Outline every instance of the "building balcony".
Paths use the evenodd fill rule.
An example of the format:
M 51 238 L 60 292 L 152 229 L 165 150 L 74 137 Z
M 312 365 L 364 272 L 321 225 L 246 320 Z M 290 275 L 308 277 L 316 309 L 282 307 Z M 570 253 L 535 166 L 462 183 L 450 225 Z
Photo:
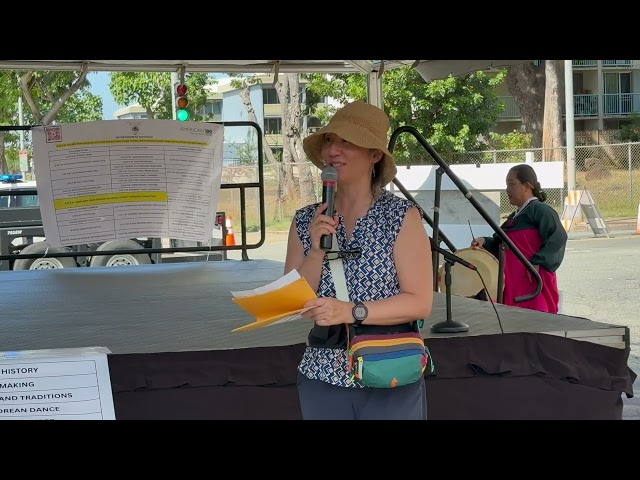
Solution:
M 604 68 L 636 68 L 640 67 L 640 60 L 602 60 L 602 64 Z
M 574 95 L 574 117 L 596 117 L 599 115 L 598 106 L 598 94 L 580 94 L 578 95 Z M 562 110 L 564 116 L 566 113 L 564 106 L 564 104 Z
M 593 68 L 597 67 L 597 60 L 572 60 L 572 64 L 573 68 Z
M 625 69 L 636 68 L 640 68 L 640 60 L 602 60 L 602 64 L 603 68 L 620 68 Z M 596 69 L 598 60 L 572 60 L 572 64 L 574 69 Z
M 635 113 L 640 113 L 640 93 L 624 93 L 620 94 L 604 94 L 602 103 L 603 113 L 603 117 L 613 117 L 626 116 Z M 579 118 L 591 118 L 599 116 L 598 98 L 598 94 L 580 94 L 574 96 L 574 117 Z M 506 109 L 499 115 L 498 119 L 502 121 L 516 120 L 520 119 L 520 111 L 513 97 L 509 96 L 498 97 Z M 566 114 L 565 109 L 563 104 L 563 115 Z
M 515 120 L 520 119 L 521 115 L 520 114 L 519 108 L 516 103 L 514 97 L 510 96 L 500 96 L 499 98 L 500 102 L 504 105 L 504 111 L 498 116 L 499 120 Z
M 640 113 L 640 93 L 623 93 L 619 94 L 604 94 L 602 104 L 604 118 L 626 116 L 635 113 Z M 592 94 L 587 95 L 574 95 L 574 115 L 576 118 L 585 117 L 598 117 L 599 113 L 598 102 L 598 95 Z M 565 113 L 563 107 L 563 115 Z
M 603 100 L 604 116 L 622 116 L 629 115 L 633 113 L 640 113 L 640 93 L 623 93 L 621 94 L 605 94 Z

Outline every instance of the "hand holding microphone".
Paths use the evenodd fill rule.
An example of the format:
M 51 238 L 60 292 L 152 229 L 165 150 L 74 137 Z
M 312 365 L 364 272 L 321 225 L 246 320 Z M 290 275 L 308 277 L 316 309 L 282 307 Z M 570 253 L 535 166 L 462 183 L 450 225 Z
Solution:
M 333 223 L 335 212 L 335 198 L 338 174 L 336 169 L 333 167 L 326 167 L 321 174 L 322 184 L 322 203 L 328 205 L 323 215 L 330 217 Z M 321 235 L 320 244 L 320 249 L 327 251 L 331 250 L 332 244 L 332 235 L 328 234 Z

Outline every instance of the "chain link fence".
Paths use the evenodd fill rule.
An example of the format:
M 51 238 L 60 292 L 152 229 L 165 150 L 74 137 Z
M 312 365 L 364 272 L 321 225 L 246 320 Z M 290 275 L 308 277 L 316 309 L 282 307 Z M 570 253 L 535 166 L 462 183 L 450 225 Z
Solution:
M 577 135 L 577 143 L 584 144 L 575 146 L 576 188 L 589 190 L 601 213 L 609 224 L 617 222 L 635 230 L 640 200 L 640 143 L 613 143 L 596 145 L 593 139 L 583 139 Z M 264 165 L 266 219 L 271 229 L 286 230 L 295 211 L 308 203 L 308 199 L 315 201 L 320 199 L 321 193 L 320 171 L 308 161 L 302 164 L 284 163 Z M 535 162 L 550 161 L 563 161 L 566 167 L 567 152 L 565 147 L 553 150 L 535 149 L 482 151 L 443 156 L 443 160 L 450 165 L 463 164 L 518 163 L 531 159 Z M 31 179 L 33 170 L 31 143 L 31 132 L 10 131 L 3 134 L 4 160 L 8 172 L 24 172 L 26 179 Z M 229 158 L 226 151 L 221 179 L 223 183 L 258 182 L 257 155 L 252 154 L 249 158 Z M 259 189 L 247 189 L 247 229 L 259 231 L 259 210 L 260 206 Z M 236 189 L 223 189 L 220 193 L 220 209 L 239 219 L 240 192 Z M 561 214 L 566 196 L 566 176 L 565 172 L 565 188 L 550 189 L 542 185 L 548 196 L 547 202 Z M 507 199 L 505 191 L 500 191 L 500 213 L 506 217 L 513 209 Z M 428 155 L 419 163 L 437 165 Z M 304 198 L 300 193 L 301 183 L 310 191 Z M 616 141 L 613 137 L 607 141 Z
M 564 162 L 566 167 L 566 148 L 559 149 L 548 149 L 494 150 L 462 153 L 453 155 L 444 160 L 451 165 L 460 164 L 523 163 L 527 161 L 539 162 L 546 161 L 559 161 Z M 564 206 L 564 200 L 566 196 L 566 181 L 564 188 L 550 188 L 541 183 L 541 186 L 547 195 L 546 202 L 561 214 Z M 502 217 L 506 217 L 514 210 L 514 206 L 510 205 L 506 192 L 506 178 L 505 181 L 505 188 L 500 193 L 500 211 Z
M 640 198 L 640 143 L 621 143 L 616 144 L 585 146 L 576 147 L 576 189 L 585 189 L 590 191 L 595 201 L 606 220 L 630 218 L 636 223 Z
M 588 189 L 606 221 L 626 220 L 627 225 L 635 224 L 640 202 L 640 142 L 619 144 L 576 146 L 576 189 Z M 299 194 L 300 171 L 305 168 L 309 172 L 316 201 L 320 199 L 321 186 L 320 171 L 309 162 L 301 164 L 286 163 L 264 166 L 265 186 L 265 207 L 267 222 L 281 229 L 287 228 L 295 211 L 308 203 Z M 449 164 L 521 163 L 532 157 L 534 162 L 551 161 L 561 161 L 565 163 L 565 188 L 543 188 L 547 194 L 547 203 L 552 206 L 561 214 L 564 207 L 566 195 L 566 147 L 552 150 L 536 149 L 486 151 L 458 154 L 442 159 Z M 253 166 L 229 166 L 223 168 L 222 182 L 227 183 L 257 181 L 257 168 Z M 257 228 L 259 213 L 259 193 L 256 188 L 255 194 L 251 192 L 247 201 L 248 219 L 248 228 Z M 238 208 L 239 198 L 232 198 L 239 193 L 234 190 L 222 190 L 221 195 L 221 210 L 232 211 Z M 502 217 L 514 211 L 504 192 L 500 192 L 500 206 Z
M 605 219 L 610 220 L 630 218 L 636 218 L 640 201 L 640 143 L 618 143 L 614 144 L 575 146 L 576 190 L 589 190 Z M 560 212 L 563 208 L 566 195 L 566 171 L 567 149 L 564 147 L 552 150 L 536 149 L 472 152 L 456 155 L 450 159 L 450 163 L 517 163 L 526 161 L 528 155 L 532 157 L 534 162 L 549 161 L 562 161 L 565 165 L 565 189 L 547 189 L 542 185 L 548 196 L 547 202 Z M 501 201 L 501 211 L 508 214 L 512 209 L 502 196 Z

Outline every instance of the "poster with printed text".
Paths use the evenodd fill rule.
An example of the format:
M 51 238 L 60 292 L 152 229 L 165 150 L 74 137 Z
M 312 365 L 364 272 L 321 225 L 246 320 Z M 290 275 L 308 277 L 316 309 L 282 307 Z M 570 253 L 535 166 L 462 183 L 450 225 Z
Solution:
M 223 126 L 204 122 L 181 122 L 170 120 L 140 120 L 111 120 L 42 126 L 32 128 L 34 166 L 37 177 L 37 186 L 45 236 L 50 246 L 68 246 L 119 239 L 146 238 L 170 238 L 210 243 L 220 191 L 223 148 Z

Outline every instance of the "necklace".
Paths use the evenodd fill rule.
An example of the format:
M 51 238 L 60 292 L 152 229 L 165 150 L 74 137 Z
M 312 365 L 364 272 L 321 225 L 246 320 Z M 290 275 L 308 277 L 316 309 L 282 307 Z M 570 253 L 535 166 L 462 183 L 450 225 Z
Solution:
M 372 195 L 371 204 L 370 202 L 369 211 L 372 208 L 375 202 L 375 197 L 372 193 Z

